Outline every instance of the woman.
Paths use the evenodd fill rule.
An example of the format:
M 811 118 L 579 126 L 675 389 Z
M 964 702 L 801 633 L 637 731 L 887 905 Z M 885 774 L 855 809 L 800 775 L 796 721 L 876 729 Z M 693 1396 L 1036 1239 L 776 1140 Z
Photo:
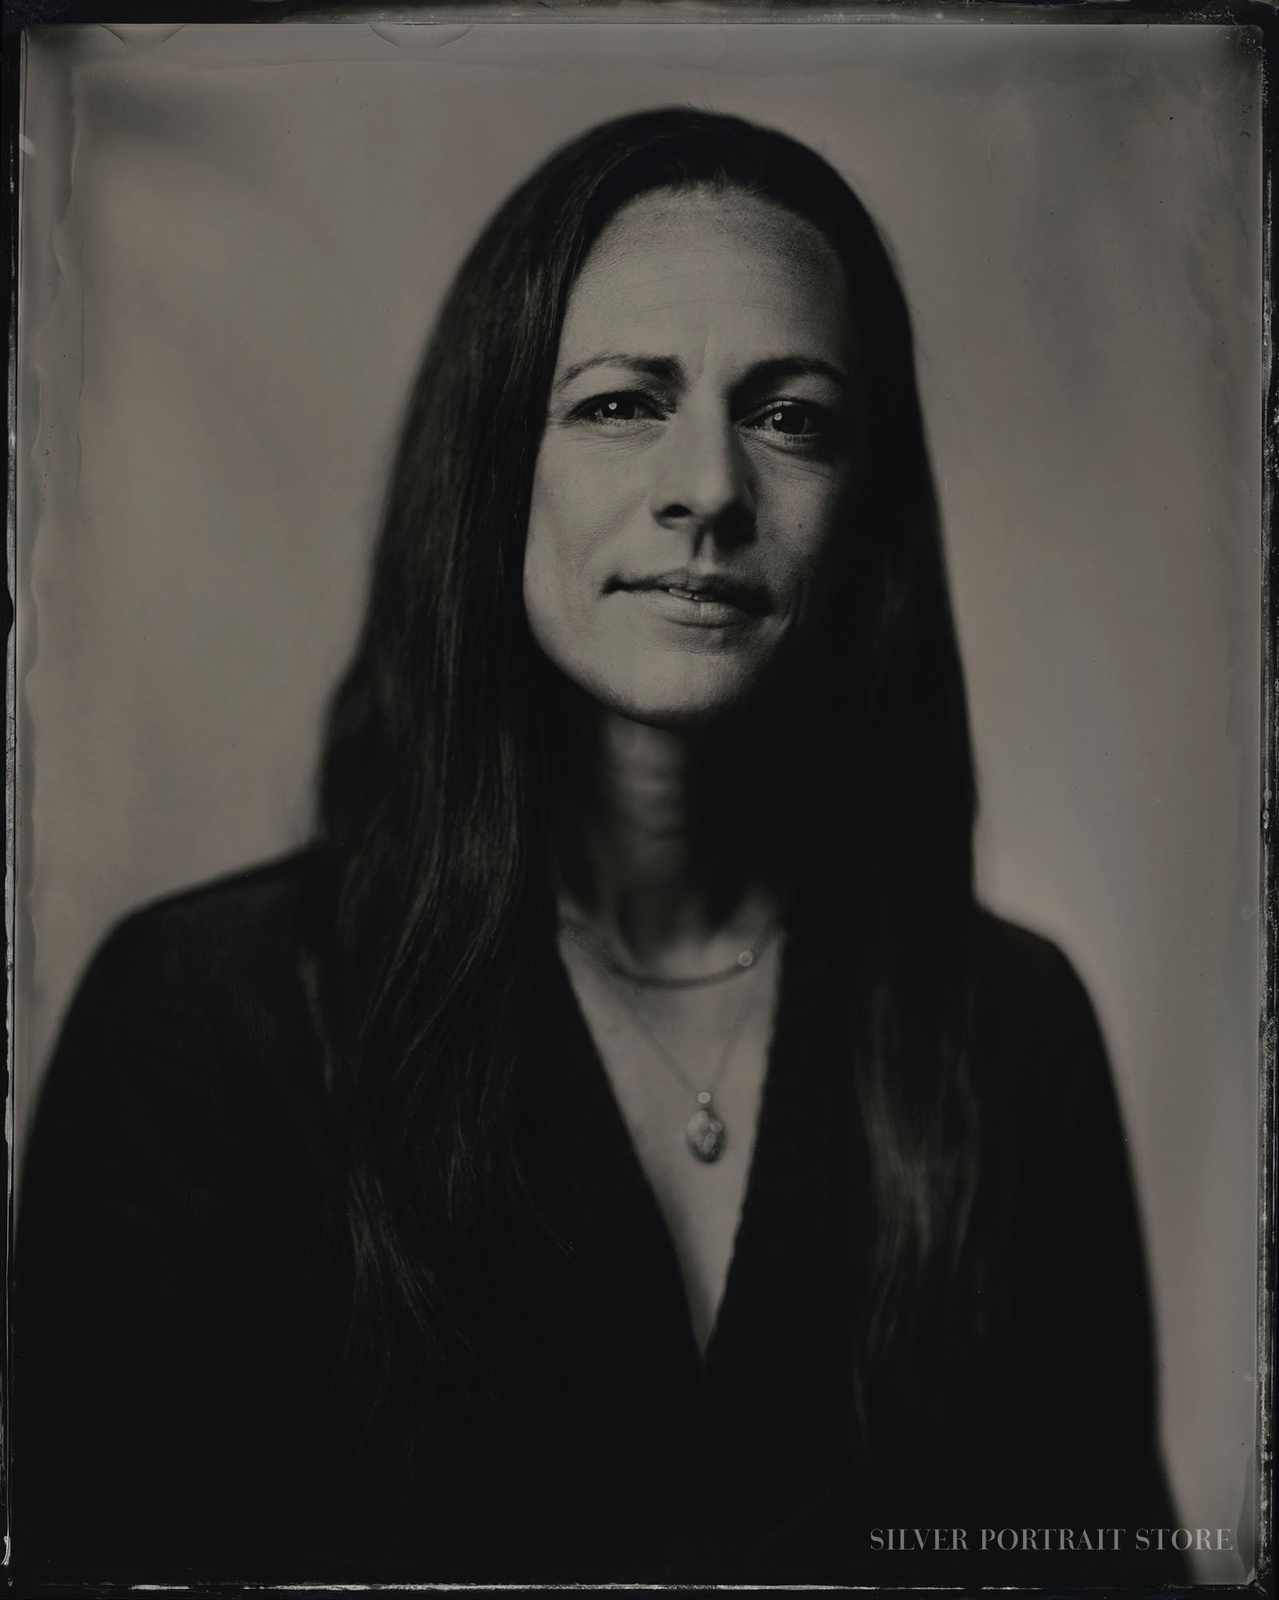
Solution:
M 871 220 L 834 170 L 793 140 L 730 118 L 670 109 L 610 122 L 557 153 L 503 206 L 462 267 L 427 351 L 393 470 L 364 634 L 331 711 L 314 850 L 131 917 L 98 954 L 68 1019 L 29 1155 L 17 1273 L 15 1477 L 44 1571 L 58 1576 L 986 1582 L 1169 1576 L 1114 1552 L 981 1549 L 981 1528 L 1171 1525 L 1156 1449 L 1149 1319 L 1139 1233 L 1114 1096 L 1089 1001 L 1057 951 L 979 911 L 971 892 L 972 772 L 964 699 L 902 294 Z M 910 1555 L 883 1532 L 906 1524 L 969 1531 Z

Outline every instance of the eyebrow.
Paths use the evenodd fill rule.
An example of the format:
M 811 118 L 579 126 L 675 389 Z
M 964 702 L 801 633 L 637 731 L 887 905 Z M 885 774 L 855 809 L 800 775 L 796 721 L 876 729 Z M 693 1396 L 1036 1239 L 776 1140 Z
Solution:
M 763 385 L 797 376 L 814 376 L 828 379 L 846 395 L 851 387 L 848 374 L 836 365 L 820 358 L 797 355 L 767 359 L 751 367 L 738 387 Z M 678 382 L 683 376 L 683 366 L 676 357 L 651 357 L 615 352 L 589 358 L 568 366 L 553 385 L 557 394 L 584 373 L 597 367 L 620 366 L 665 382 Z
M 682 376 L 682 367 L 678 360 L 672 357 L 646 357 L 621 353 L 607 353 L 569 365 L 555 382 L 554 388 L 558 392 L 584 373 L 594 368 L 604 366 L 621 366 L 667 382 L 676 381 Z

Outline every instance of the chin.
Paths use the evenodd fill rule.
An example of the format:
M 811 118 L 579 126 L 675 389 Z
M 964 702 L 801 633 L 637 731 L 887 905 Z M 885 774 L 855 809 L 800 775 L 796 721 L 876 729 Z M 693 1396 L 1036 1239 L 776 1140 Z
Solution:
M 582 687 L 605 709 L 642 725 L 675 731 L 719 728 L 748 717 L 759 702 L 759 676 L 746 671 L 720 671 L 660 675 L 641 674 L 627 682 L 615 678 Z

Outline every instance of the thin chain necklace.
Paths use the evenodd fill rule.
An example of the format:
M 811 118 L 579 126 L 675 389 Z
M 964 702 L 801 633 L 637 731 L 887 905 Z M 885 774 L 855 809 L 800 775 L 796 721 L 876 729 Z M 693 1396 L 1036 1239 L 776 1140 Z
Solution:
M 710 974 L 682 977 L 675 977 L 641 973 L 625 966 L 592 939 L 581 924 L 566 919 L 561 922 L 562 931 L 601 967 L 613 976 L 637 987 L 667 990 L 687 990 L 717 985 L 739 976 L 751 969 L 765 950 L 775 931 L 775 926 L 771 925 L 750 945 L 741 950 L 731 965 Z
M 727 1143 L 727 1127 L 713 1106 L 713 1097 L 720 1084 L 750 1012 L 754 989 L 746 987 L 714 1070 L 705 1088 L 700 1088 L 690 1078 L 625 991 L 616 987 L 617 997 L 631 1018 L 643 1033 L 661 1062 L 696 1100 L 697 1108 L 685 1124 L 685 1135 L 693 1153 L 701 1162 L 712 1163 L 719 1159 Z M 608 974 L 620 976 L 592 945 L 574 936 L 571 925 L 563 924 L 565 933 Z M 751 966 L 763 951 L 774 930 L 770 927 L 753 948 Z M 721 979 L 685 980 L 685 987 Z M 747 968 L 739 967 L 725 974 L 730 976 Z

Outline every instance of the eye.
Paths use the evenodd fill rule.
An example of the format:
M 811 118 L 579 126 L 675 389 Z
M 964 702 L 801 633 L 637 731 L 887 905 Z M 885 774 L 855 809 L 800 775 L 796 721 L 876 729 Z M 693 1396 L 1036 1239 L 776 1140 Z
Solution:
M 833 419 L 826 413 L 813 405 L 788 401 L 772 403 L 753 417 L 747 425 L 760 431 L 790 439 L 814 439 L 829 434 Z
M 618 425 L 659 418 L 663 413 L 656 401 L 641 392 L 627 391 L 597 396 L 583 402 L 574 408 L 572 415 L 577 419 L 592 423 L 606 425 Z

